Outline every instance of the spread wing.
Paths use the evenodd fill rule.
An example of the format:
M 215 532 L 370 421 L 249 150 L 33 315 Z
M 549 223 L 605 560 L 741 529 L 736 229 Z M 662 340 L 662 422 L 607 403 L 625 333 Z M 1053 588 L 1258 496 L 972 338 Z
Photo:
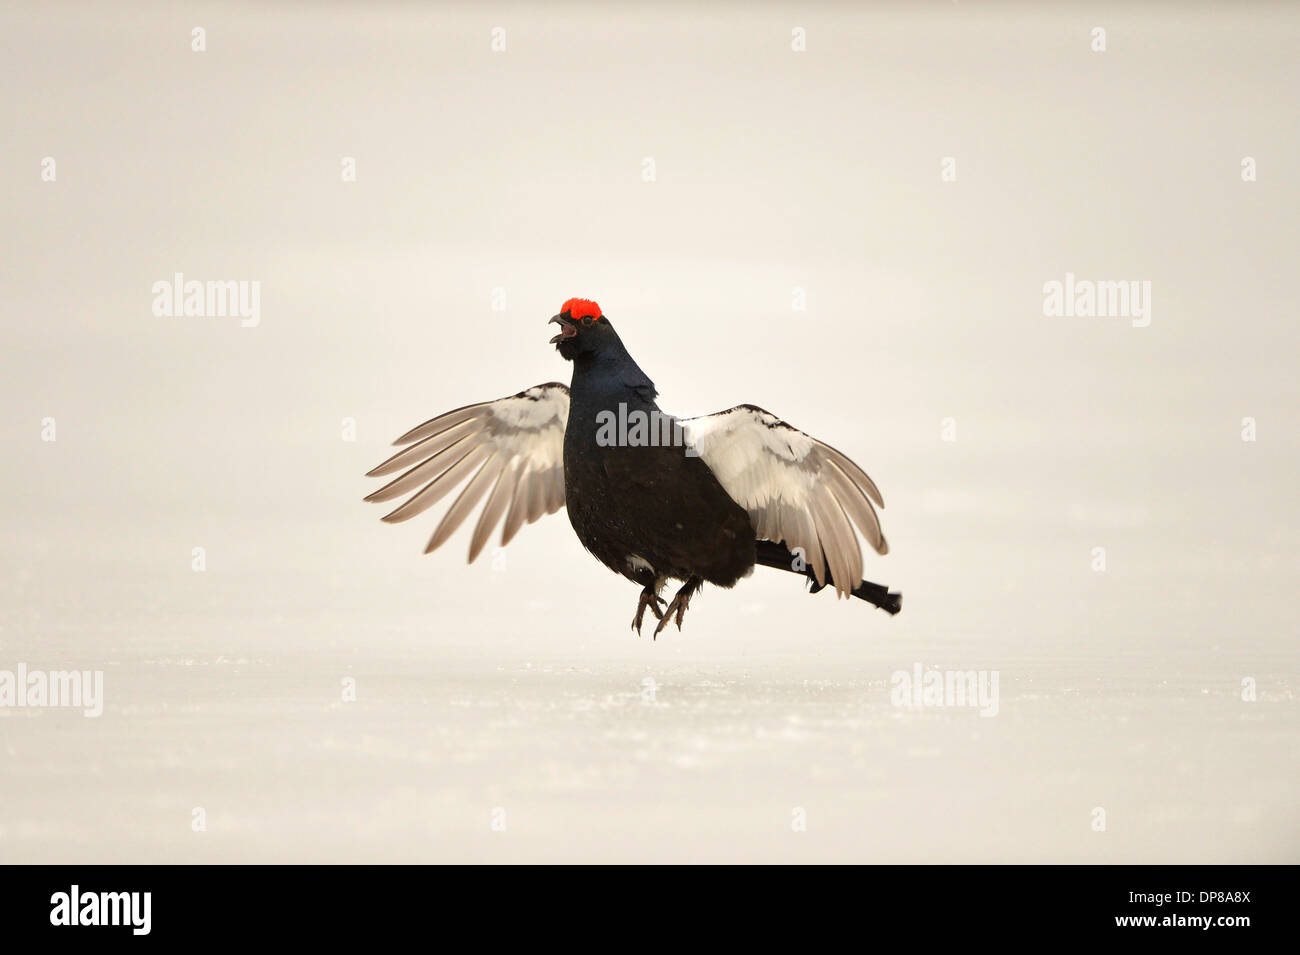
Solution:
M 563 442 L 569 407 L 569 388 L 551 381 L 509 397 L 459 408 L 427 421 L 396 440 L 394 445 L 410 445 L 368 472 L 368 476 L 384 476 L 405 469 L 401 475 L 367 497 L 366 501 L 384 502 L 414 491 L 410 498 L 382 519 L 388 522 L 402 522 L 426 511 L 468 477 L 462 491 L 447 511 L 426 546 L 425 554 L 439 547 L 463 523 L 486 493 L 487 499 L 472 535 L 468 560 L 473 563 L 504 513 L 501 545 L 506 545 L 525 522 L 530 523 L 565 506 Z
M 874 505 L 883 508 L 883 500 L 873 481 L 844 454 L 800 431 L 761 408 L 744 404 L 719 413 L 681 421 L 688 440 L 730 496 L 747 510 L 759 539 L 783 543 L 792 551 L 799 549 L 818 582 L 824 584 L 828 565 L 837 594 L 848 595 L 863 578 L 863 559 L 854 526 L 880 555 L 889 552 Z

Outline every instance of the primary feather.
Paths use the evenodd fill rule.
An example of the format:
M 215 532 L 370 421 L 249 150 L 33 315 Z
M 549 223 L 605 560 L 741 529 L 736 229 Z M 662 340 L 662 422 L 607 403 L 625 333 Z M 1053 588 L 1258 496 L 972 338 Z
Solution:
M 733 499 L 747 510 L 759 539 L 782 543 L 805 558 L 819 583 L 824 583 L 828 566 L 838 594 L 848 596 L 862 578 L 862 556 L 854 526 L 879 554 L 889 553 L 872 500 L 883 508 L 883 501 L 873 481 L 844 455 L 756 406 L 740 405 L 719 413 L 681 421 L 689 445 L 695 449 Z
M 522 525 L 559 510 L 565 503 L 563 472 L 563 439 L 569 404 L 569 389 L 561 383 L 549 382 L 508 397 L 455 409 L 412 429 L 396 440 L 395 445 L 411 444 L 368 472 L 368 476 L 386 476 L 407 467 L 405 472 L 367 497 L 366 501 L 387 501 L 415 491 L 410 498 L 383 518 L 387 523 L 406 521 L 428 509 L 469 478 L 429 540 L 426 553 L 442 545 L 468 517 L 485 494 L 488 498 L 471 539 L 468 560 L 474 562 L 503 514 L 507 513 L 500 544 L 506 545 Z

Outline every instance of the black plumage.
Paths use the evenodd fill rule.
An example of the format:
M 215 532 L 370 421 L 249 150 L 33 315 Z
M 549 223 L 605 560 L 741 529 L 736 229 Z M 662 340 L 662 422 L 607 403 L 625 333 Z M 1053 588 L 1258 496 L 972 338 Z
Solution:
M 646 607 L 659 619 L 656 635 L 673 619 L 679 627 L 691 596 L 705 583 L 731 588 L 758 564 L 807 575 L 815 592 L 830 584 L 843 596 L 856 596 L 894 614 L 901 608 L 901 596 L 861 579 L 860 532 L 882 554 L 888 550 L 871 502 L 882 503 L 874 483 L 848 458 L 756 407 L 745 405 L 706 418 L 679 420 L 661 412 L 654 384 L 630 356 L 614 328 L 593 301 L 571 299 L 552 320 L 561 330 L 552 340 L 561 356 L 573 363 L 571 388 L 552 382 L 498 401 L 457 409 L 409 431 L 398 443 L 416 442 L 369 473 L 381 476 L 412 465 L 368 500 L 387 500 L 421 488 L 385 520 L 404 520 L 425 509 L 468 477 L 465 487 L 430 540 L 430 550 L 442 543 L 486 494 L 487 498 L 471 544 L 471 561 L 504 515 L 503 545 L 525 523 L 565 506 L 579 540 L 602 564 L 643 587 L 633 625 L 639 632 Z M 668 579 L 685 582 L 666 609 L 658 593 Z

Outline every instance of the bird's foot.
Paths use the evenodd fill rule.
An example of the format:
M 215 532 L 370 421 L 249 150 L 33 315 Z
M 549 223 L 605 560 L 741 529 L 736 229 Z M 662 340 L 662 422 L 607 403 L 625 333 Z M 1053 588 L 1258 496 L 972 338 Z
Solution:
M 640 635 L 644 613 L 648 606 L 656 618 L 662 620 L 664 615 L 659 605 L 666 603 L 649 587 L 645 587 L 641 593 L 636 613 L 631 627 Z
M 702 586 L 702 580 L 697 577 L 692 577 L 679 590 L 670 604 L 666 608 L 654 633 L 655 639 L 675 616 L 675 623 L 680 632 L 682 621 L 692 595 Z

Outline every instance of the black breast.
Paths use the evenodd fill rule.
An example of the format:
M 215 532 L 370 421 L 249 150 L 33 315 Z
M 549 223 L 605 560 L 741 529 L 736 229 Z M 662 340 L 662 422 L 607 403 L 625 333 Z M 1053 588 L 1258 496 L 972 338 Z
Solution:
M 643 585 L 656 578 L 698 577 L 727 588 L 749 573 L 755 562 L 755 534 L 747 513 L 731 499 L 704 462 L 679 444 L 600 445 L 596 417 L 572 407 L 565 438 L 564 459 L 567 510 L 574 529 L 584 546 L 609 568 Z

